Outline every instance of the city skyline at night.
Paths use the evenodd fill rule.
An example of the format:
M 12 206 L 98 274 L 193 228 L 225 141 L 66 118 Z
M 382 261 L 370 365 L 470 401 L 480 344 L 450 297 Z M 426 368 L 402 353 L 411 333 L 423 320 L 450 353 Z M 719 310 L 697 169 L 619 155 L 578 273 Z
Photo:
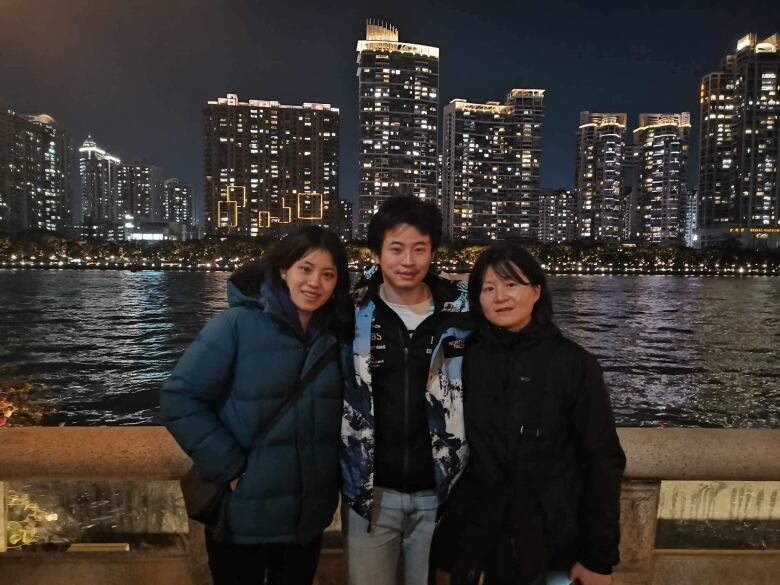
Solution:
M 562 2 L 556 15 L 549 7 L 497 4 L 504 12 L 497 13 L 459 5 L 418 4 L 419 16 L 436 14 L 447 22 L 431 21 L 425 26 L 397 8 L 345 7 L 339 18 L 329 15 L 321 36 L 307 34 L 315 25 L 308 16 L 300 16 L 292 29 L 287 8 L 268 8 L 263 21 L 277 19 L 279 31 L 268 38 L 251 37 L 269 50 L 248 59 L 241 50 L 253 40 L 238 35 L 233 53 L 206 39 L 191 45 L 192 55 L 176 50 L 158 35 L 157 27 L 150 19 L 156 11 L 169 16 L 171 8 L 163 5 L 135 17 L 148 44 L 141 46 L 118 31 L 114 40 L 96 32 L 90 40 L 95 47 L 112 45 L 117 67 L 106 77 L 93 77 L 106 62 L 102 54 L 93 53 L 94 61 L 77 60 L 83 41 L 72 40 L 48 79 L 60 78 L 64 70 L 79 74 L 68 85 L 73 91 L 45 93 L 40 78 L 19 79 L 22 72 L 54 66 L 41 49 L 12 43 L 16 30 L 0 42 L 6 58 L 0 65 L 10 84 L 0 92 L 18 111 L 43 111 L 57 117 L 76 143 L 83 136 L 81 128 L 88 124 L 90 133 L 107 142 L 122 159 L 139 152 L 160 164 L 168 174 L 196 183 L 195 192 L 207 196 L 202 158 L 192 154 L 193 147 L 202 147 L 204 136 L 191 137 L 199 125 L 187 115 L 194 97 L 201 99 L 200 108 L 215 95 L 255 86 L 247 95 L 272 101 L 330 103 L 341 112 L 338 152 L 338 197 L 357 202 L 361 183 L 358 171 L 365 166 L 360 155 L 362 114 L 355 97 L 361 81 L 344 77 L 345 69 L 354 72 L 354 41 L 369 37 L 361 30 L 368 18 L 395 31 L 395 36 L 436 50 L 436 69 L 433 81 L 436 118 L 428 123 L 438 135 L 438 156 L 443 154 L 441 105 L 465 96 L 473 103 L 486 103 L 510 87 L 539 87 L 545 90 L 544 143 L 539 182 L 542 189 L 571 188 L 576 147 L 574 133 L 578 111 L 625 112 L 627 133 L 637 126 L 641 112 L 693 111 L 687 183 L 696 186 L 698 166 L 698 108 L 689 106 L 697 97 L 697 82 L 717 68 L 717 56 L 734 49 L 737 40 L 758 27 L 739 25 L 740 18 L 728 18 L 716 3 L 701 17 L 713 24 L 706 40 L 684 47 L 674 38 L 657 44 L 642 34 L 627 36 L 619 29 L 607 40 L 573 30 L 573 17 L 582 16 L 581 24 L 598 17 L 600 23 L 635 21 L 636 33 L 648 28 L 654 19 L 634 19 L 650 9 L 603 5 L 586 14 L 572 3 Z M 238 16 L 253 24 L 259 16 L 252 6 L 236 3 L 215 14 L 204 6 L 204 13 L 219 17 L 214 24 L 233 23 Z M 203 54 L 208 45 L 204 65 L 233 56 L 191 84 L 192 57 Z M 188 38 L 203 26 L 202 16 L 185 16 L 181 27 L 170 34 Z M 17 22 L 22 30 L 36 27 L 28 7 L 9 10 L 9 22 Z M 114 24 L 123 11 L 120 6 L 114 11 L 95 10 L 84 21 Z M 653 7 L 655 18 L 676 13 L 682 22 L 692 17 L 691 9 Z M 293 38 L 307 38 L 306 51 L 289 47 L 289 40 L 276 38 L 288 27 Z M 59 11 L 65 16 L 78 11 L 78 1 L 69 8 L 42 11 L 35 16 L 43 22 Z M 513 16 L 536 17 L 539 23 L 555 24 L 558 28 L 531 27 Z M 145 57 L 123 68 L 124 54 L 136 48 Z M 120 99 L 95 100 L 100 96 L 108 97 L 118 83 L 126 88 Z M 118 118 L 105 122 L 119 111 L 125 120 L 144 119 L 144 124 L 123 125 Z M 115 148 L 136 141 L 139 127 L 144 131 L 143 147 Z M 78 91 L 87 76 L 100 83 L 91 85 L 91 94 Z M 230 79 L 210 95 L 202 96 L 203 89 L 225 81 L 226 73 Z M 66 17 L 62 28 L 75 31 L 82 25 Z M 135 83 L 140 65 L 149 83 Z M 152 47 L 163 48 L 156 61 L 149 59 Z M 206 208 L 196 205 L 195 215 L 205 219 Z M 158 100 L 152 105 L 145 102 L 150 90 Z M 350 34 L 351 59 L 343 53 Z M 84 110 L 74 110 L 73 100 L 82 102 Z M 159 80 L 166 63 L 167 80 Z M 757 37 L 764 38 L 766 31 L 757 28 Z M 713 35 L 719 38 L 719 47 L 714 49 Z M 295 93 L 296 100 L 282 100 Z M 162 82 L 150 88 L 152 79 Z M 217 27 L 216 38 L 224 33 Z M 626 223 L 625 216 L 614 221 Z
M 580 111 L 627 111 L 632 123 L 642 111 L 697 111 L 698 83 L 705 74 L 718 69 L 719 60 L 745 33 L 771 34 L 760 23 L 777 21 L 780 8 L 749 1 L 737 15 L 729 2 L 694 2 L 681 6 L 628 7 L 614 1 L 586 7 L 570 2 L 553 2 L 543 6 L 498 2 L 476 7 L 461 1 L 443 5 L 432 2 L 390 6 L 374 3 L 349 4 L 327 16 L 303 9 L 301 1 L 261 7 L 238 1 L 182 12 L 169 3 L 140 2 L 144 6 L 97 6 L 77 0 L 55 8 L 33 1 L 6 9 L 0 42 L 0 73 L 4 80 L 3 97 L 20 111 L 45 111 L 54 116 L 79 142 L 89 134 L 108 144 L 124 158 L 141 152 L 177 176 L 193 180 L 201 176 L 200 115 L 204 102 L 226 92 L 289 103 L 315 100 L 342 108 L 341 195 L 354 200 L 357 194 L 357 81 L 354 68 L 356 39 L 362 38 L 366 19 L 380 17 L 400 28 L 405 38 L 441 48 L 441 104 L 465 95 L 474 101 L 488 101 L 511 87 L 539 87 L 547 89 L 545 144 L 542 177 L 543 186 L 572 187 L 573 136 L 570 129 Z M 675 21 L 682 34 L 671 37 L 648 34 L 655 26 L 652 16 Z M 589 22 L 615 30 L 607 39 L 590 34 Z M 52 35 L 52 43 L 34 46 L 28 41 L 45 30 Z M 695 35 L 694 30 L 707 30 L 707 34 Z M 135 123 L 139 115 L 149 122 Z

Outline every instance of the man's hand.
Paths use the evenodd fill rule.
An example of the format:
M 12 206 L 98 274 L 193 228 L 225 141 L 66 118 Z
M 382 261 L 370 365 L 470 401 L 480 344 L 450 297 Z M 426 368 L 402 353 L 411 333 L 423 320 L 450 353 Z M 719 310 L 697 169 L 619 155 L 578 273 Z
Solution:
M 231 491 L 235 492 L 237 485 L 239 481 L 239 478 L 235 478 L 234 480 L 230 481 L 230 483 L 229 483 Z
M 612 575 L 605 575 L 593 572 L 589 570 L 579 563 L 576 563 L 572 568 L 569 575 L 570 582 L 578 582 L 582 585 L 613 585 Z

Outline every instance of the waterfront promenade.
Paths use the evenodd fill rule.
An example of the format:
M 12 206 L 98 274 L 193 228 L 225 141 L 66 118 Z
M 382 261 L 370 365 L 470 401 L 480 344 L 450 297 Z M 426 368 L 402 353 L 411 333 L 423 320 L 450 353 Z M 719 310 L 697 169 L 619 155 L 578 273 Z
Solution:
M 780 481 L 780 429 L 623 428 L 618 431 L 628 459 L 621 504 L 622 522 L 621 563 L 616 574 L 617 585 L 711 585 L 716 584 L 775 585 L 780 568 L 780 551 L 656 550 L 655 541 L 661 480 L 696 481 Z M 23 428 L 3 429 L 3 448 L 0 452 L 0 482 L 43 479 L 74 480 L 133 480 L 140 482 L 177 479 L 189 467 L 189 461 L 162 427 L 99 427 Z M 184 546 L 178 549 L 150 549 L 125 552 L 37 552 L 10 550 L 0 554 L 0 573 L 5 583 L 44 582 L 68 585 L 158 583 L 177 585 L 206 585 L 209 581 L 200 525 L 184 523 Z M 327 536 L 328 547 L 322 554 L 318 585 L 344 583 L 342 559 L 337 530 Z M 763 503 L 770 518 L 776 519 L 776 492 Z M 714 510 L 734 504 L 713 497 L 707 505 Z M 5 534 L 5 527 L 0 525 L 0 534 Z

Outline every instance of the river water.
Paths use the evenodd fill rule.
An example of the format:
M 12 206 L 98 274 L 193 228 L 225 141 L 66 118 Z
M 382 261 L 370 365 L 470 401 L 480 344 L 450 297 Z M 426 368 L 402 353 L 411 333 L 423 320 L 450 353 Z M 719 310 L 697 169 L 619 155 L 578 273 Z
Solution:
M 595 353 L 603 366 L 620 426 L 780 427 L 780 278 L 755 277 L 599 276 L 550 276 L 558 326 L 568 335 Z M 226 306 L 226 272 L 145 272 L 82 270 L 0 270 L 0 379 L 21 379 L 45 386 L 43 393 L 54 409 L 46 424 L 126 425 L 155 423 L 160 385 L 207 319 Z

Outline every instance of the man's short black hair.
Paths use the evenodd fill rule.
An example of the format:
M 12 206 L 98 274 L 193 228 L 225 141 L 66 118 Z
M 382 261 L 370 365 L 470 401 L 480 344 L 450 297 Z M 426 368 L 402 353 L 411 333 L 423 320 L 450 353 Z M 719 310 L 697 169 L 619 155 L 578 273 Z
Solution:
M 433 252 L 437 249 L 441 242 L 442 234 L 442 216 L 436 204 L 432 202 L 425 201 L 415 196 L 394 196 L 385 200 L 370 221 L 368 229 L 368 243 L 372 252 L 379 255 L 381 251 L 386 232 L 401 224 L 407 224 L 414 227 L 421 233 L 430 237 Z

